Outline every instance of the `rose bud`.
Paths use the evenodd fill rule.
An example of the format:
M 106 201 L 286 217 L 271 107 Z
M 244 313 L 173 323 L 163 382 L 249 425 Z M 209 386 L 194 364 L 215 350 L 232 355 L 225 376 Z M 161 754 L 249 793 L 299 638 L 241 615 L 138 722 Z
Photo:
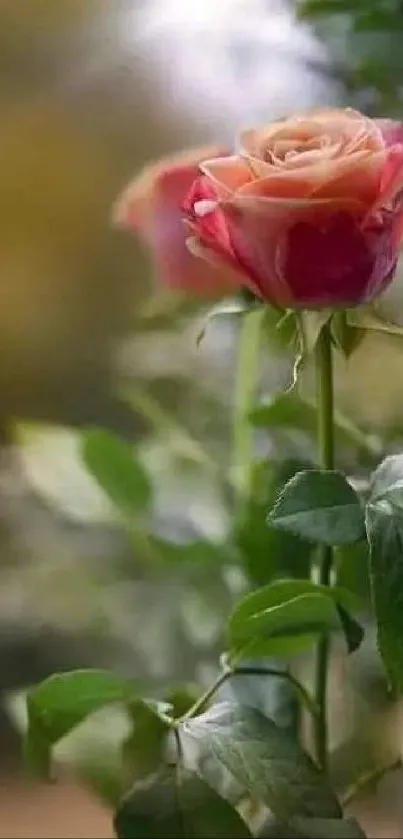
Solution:
M 157 272 L 162 282 L 171 288 L 207 298 L 218 298 L 239 287 L 240 279 L 227 265 L 208 265 L 193 256 L 186 243 L 187 233 L 183 219 L 182 205 L 185 197 L 199 173 L 199 163 L 207 157 L 226 154 L 225 149 L 214 146 L 182 153 L 173 158 L 164 160 L 148 167 L 136 178 L 132 181 L 118 200 L 114 209 L 114 220 L 117 225 L 140 234 L 151 247 L 155 257 Z

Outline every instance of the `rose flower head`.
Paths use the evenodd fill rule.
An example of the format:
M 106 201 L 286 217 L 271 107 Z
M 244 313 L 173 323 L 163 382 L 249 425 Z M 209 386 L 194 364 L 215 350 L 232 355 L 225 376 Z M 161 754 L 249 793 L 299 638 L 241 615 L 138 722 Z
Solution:
M 274 122 L 261 129 L 247 131 L 241 134 L 238 152 L 207 156 L 200 150 L 186 159 L 160 165 L 131 185 L 118 205 L 118 221 L 143 233 L 156 252 L 162 281 L 189 292 L 218 297 L 243 285 L 264 301 L 284 309 L 314 309 L 352 307 L 369 301 L 384 290 L 393 277 L 403 228 L 403 124 L 389 120 L 373 120 L 352 109 L 327 109 Z

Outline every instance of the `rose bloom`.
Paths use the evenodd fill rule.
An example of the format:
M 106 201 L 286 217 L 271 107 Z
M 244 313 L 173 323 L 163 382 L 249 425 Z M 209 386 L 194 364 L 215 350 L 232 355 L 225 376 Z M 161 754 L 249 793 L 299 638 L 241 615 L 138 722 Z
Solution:
M 388 119 L 372 120 L 352 109 L 329 109 L 274 122 L 265 128 L 243 132 L 237 152 L 202 149 L 151 168 L 131 184 L 117 204 L 115 215 L 118 224 L 141 232 L 154 249 L 162 282 L 190 293 L 218 297 L 244 286 L 264 301 L 281 308 L 308 309 L 351 307 L 367 302 L 383 291 L 394 275 L 399 244 L 403 234 L 403 125 Z

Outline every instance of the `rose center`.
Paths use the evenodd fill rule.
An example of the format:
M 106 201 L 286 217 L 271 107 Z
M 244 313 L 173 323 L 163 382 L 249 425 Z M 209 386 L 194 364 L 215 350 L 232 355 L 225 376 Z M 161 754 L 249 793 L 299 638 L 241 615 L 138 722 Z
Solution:
M 266 148 L 264 152 L 264 161 L 272 163 L 287 163 L 292 161 L 301 155 L 322 150 L 330 145 L 330 138 L 325 135 L 315 135 L 317 136 L 308 135 L 302 136 L 299 133 L 298 136 L 274 139 Z

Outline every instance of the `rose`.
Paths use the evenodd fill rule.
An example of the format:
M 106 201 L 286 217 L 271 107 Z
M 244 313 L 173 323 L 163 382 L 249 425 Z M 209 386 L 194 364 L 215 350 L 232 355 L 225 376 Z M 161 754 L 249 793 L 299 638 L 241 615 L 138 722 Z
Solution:
M 351 109 L 328 109 L 292 119 L 278 121 L 260 131 L 249 131 L 242 134 L 239 154 L 203 159 L 202 150 L 176 162 L 162 164 L 131 185 L 118 206 L 118 220 L 127 226 L 140 230 L 155 248 L 163 281 L 191 292 L 218 296 L 237 286 L 246 285 L 260 298 L 283 308 L 325 308 L 357 305 L 373 298 L 387 286 L 393 275 L 397 259 L 397 249 L 403 232 L 403 125 L 390 120 L 372 120 Z M 192 256 L 186 253 L 179 213 L 181 198 L 188 231 L 188 245 Z M 194 259 L 195 255 L 205 257 L 206 262 Z M 194 179 L 197 162 L 200 175 Z M 193 185 L 185 198 L 187 188 L 193 179 Z
M 193 253 L 206 254 L 243 272 L 246 284 L 262 299 L 286 308 L 321 308 L 354 306 L 372 298 L 383 290 L 392 278 L 397 260 L 397 250 L 403 228 L 403 126 L 388 120 L 371 120 L 356 111 L 334 109 L 277 122 L 260 131 L 250 131 L 243 134 L 239 153 L 233 156 L 205 161 L 201 166 L 202 175 L 197 179 L 186 201 L 185 210 L 193 237 L 190 242 Z
M 239 286 L 239 277 L 226 265 L 208 265 L 193 256 L 186 244 L 187 234 L 183 220 L 182 203 L 199 173 L 199 163 L 207 158 L 227 154 L 225 149 L 215 146 L 211 146 L 183 153 L 174 158 L 167 159 L 148 167 L 130 183 L 118 200 L 114 209 L 114 220 L 118 225 L 140 234 L 151 247 L 155 255 L 157 271 L 166 286 L 206 297 L 219 297 Z

